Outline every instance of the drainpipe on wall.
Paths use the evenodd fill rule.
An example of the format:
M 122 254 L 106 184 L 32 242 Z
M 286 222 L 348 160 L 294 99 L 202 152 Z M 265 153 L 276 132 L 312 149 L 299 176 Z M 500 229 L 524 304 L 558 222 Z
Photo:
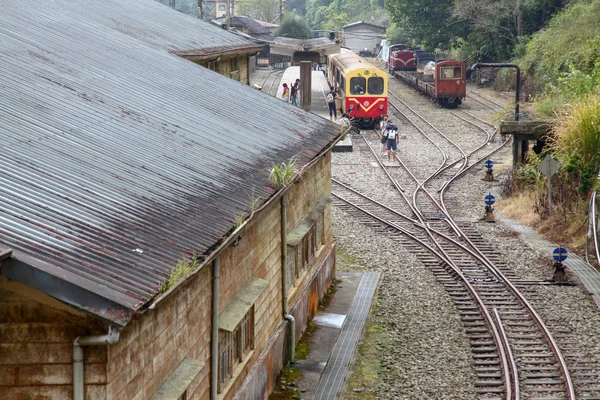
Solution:
M 119 329 L 114 326 L 109 326 L 108 335 L 90 336 L 80 336 L 76 337 L 73 343 L 73 400 L 84 400 L 84 357 L 83 346 L 109 345 L 116 343 L 119 339 Z
M 289 289 L 288 287 L 287 252 L 286 203 L 287 194 L 283 193 L 281 197 L 281 250 L 282 254 L 281 258 L 282 262 L 282 282 L 283 294 L 282 298 L 283 308 L 283 318 L 290 322 L 290 361 L 293 365 L 295 361 L 295 349 L 296 333 L 295 320 L 293 316 L 289 314 L 288 299 L 288 293 Z
M 212 273 L 213 277 L 212 284 L 212 299 L 211 332 L 211 383 L 210 400 L 216 400 L 218 395 L 218 350 L 218 322 L 219 300 L 219 283 L 220 257 L 216 257 L 213 261 L 212 266 Z

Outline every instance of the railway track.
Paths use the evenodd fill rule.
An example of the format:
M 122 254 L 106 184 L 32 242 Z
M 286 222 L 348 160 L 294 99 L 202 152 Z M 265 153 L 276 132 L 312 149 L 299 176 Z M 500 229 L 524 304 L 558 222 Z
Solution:
M 483 240 L 471 223 L 459 223 L 453 220 L 446 206 L 445 192 L 451 184 L 506 143 L 494 140 L 497 130 L 490 124 L 472 115 L 452 113 L 455 117 L 479 130 L 478 143 L 464 149 L 448 135 L 439 131 L 397 97 L 390 105 L 404 118 L 414 124 L 416 130 L 422 134 L 424 145 L 437 149 L 438 163 L 431 160 L 432 167 L 418 173 L 411 172 L 411 163 L 399 159 L 392 163 L 382 161 L 378 156 L 378 137 L 376 133 L 364 133 L 355 145 L 358 163 L 381 169 L 379 185 L 370 193 L 362 193 L 334 176 L 333 193 L 337 205 L 377 231 L 392 237 L 414 253 L 433 273 L 452 299 L 463 323 L 471 345 L 473 364 L 478 377 L 475 383 L 480 398 L 575 399 L 575 387 L 566 361 L 553 335 L 532 305 L 536 300 L 535 286 L 520 283 L 518 273 L 511 267 L 503 264 L 501 256 Z M 582 382 L 578 387 L 579 393 L 591 399 L 597 394 L 593 387 L 589 389 Z
M 494 113 L 503 111 L 506 107 L 506 105 L 501 104 L 495 100 L 481 94 L 474 90 L 468 90 L 467 95 L 470 100 L 474 101 L 479 104 L 486 108 L 492 110 Z
M 261 90 L 273 96 L 276 96 L 278 88 L 278 85 L 280 82 L 284 72 L 284 70 L 274 70 L 268 73 L 261 85 Z

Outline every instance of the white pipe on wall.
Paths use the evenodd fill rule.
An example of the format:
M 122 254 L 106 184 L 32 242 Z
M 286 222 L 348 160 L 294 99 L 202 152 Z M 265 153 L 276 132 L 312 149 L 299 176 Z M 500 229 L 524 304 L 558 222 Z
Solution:
M 90 336 L 80 336 L 76 337 L 73 343 L 73 400 L 84 400 L 84 357 L 83 346 L 107 345 L 116 343 L 119 339 L 120 333 L 118 328 L 113 326 L 109 326 L 108 335 Z

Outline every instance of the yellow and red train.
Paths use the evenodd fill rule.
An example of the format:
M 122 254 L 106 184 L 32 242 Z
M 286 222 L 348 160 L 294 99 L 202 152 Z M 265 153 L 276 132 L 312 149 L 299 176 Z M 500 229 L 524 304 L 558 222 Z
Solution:
M 370 128 L 388 113 L 388 74 L 370 63 L 350 50 L 342 48 L 340 53 L 328 56 L 328 80 L 333 86 L 338 87 L 345 97 L 343 108 L 351 118 L 356 118 L 362 128 Z

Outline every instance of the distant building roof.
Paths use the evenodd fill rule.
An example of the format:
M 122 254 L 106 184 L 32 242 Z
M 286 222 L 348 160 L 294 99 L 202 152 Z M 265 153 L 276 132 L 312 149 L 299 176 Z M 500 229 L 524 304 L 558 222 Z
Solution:
M 384 31 L 387 29 L 383 26 L 381 26 L 369 23 L 363 21 L 359 21 L 343 26 L 342 29 L 344 30 L 349 28 L 353 28 L 361 26 L 369 26 L 369 27 Z
M 170 9 L 152 0 L 79 2 L 68 0 L 45 2 L 41 13 L 39 0 L 3 2 L 0 18 L 2 37 L 0 44 L 0 109 L 0 182 L 0 253 L 10 247 L 13 257 L 3 261 L 0 274 L 40 290 L 71 305 L 122 326 L 155 295 L 182 256 L 212 252 L 235 225 L 237 216 L 250 212 L 250 196 L 266 199 L 275 192 L 268 184 L 268 172 L 272 165 L 296 157 L 300 168 L 316 157 L 338 137 L 339 126 L 169 53 L 173 50 L 198 49 L 242 45 L 248 42 L 214 26 Z
M 230 27 L 235 28 L 245 33 L 255 39 L 258 39 L 265 42 L 269 42 L 274 39 L 271 29 L 269 29 L 250 17 L 246 16 L 234 16 L 230 18 Z M 226 16 L 221 18 L 213 19 L 211 22 L 216 25 L 221 26 L 226 24 Z
M 275 24 L 264 21 L 258 20 L 254 20 L 262 26 L 266 28 L 269 28 L 269 30 L 272 30 L 280 25 L 276 24 Z

